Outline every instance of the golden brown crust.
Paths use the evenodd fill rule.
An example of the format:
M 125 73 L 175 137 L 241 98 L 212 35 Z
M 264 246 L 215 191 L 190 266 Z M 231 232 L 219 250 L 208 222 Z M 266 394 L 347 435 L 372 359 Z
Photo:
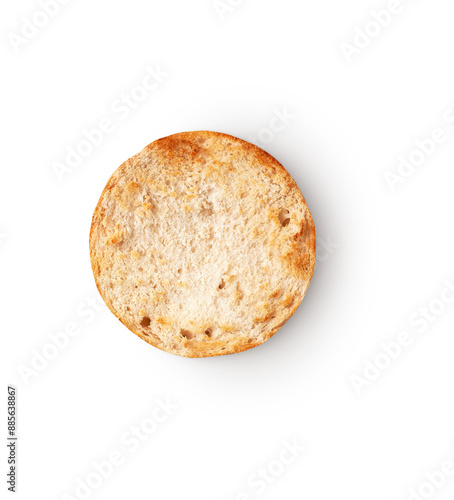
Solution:
M 112 175 L 104 189 L 94 212 L 90 232 L 90 253 L 93 272 L 97 288 L 109 308 L 128 329 L 150 344 L 162 350 L 188 357 L 201 357 L 237 353 L 259 345 L 273 336 L 294 313 L 302 300 L 313 275 L 316 249 L 315 227 L 307 205 L 294 180 L 277 160 L 257 146 L 227 134 L 205 131 L 179 133 L 160 139 L 150 144 L 142 151 L 122 164 Z M 167 313 L 154 315 L 146 308 L 141 309 L 142 323 L 138 326 L 138 319 L 120 308 L 137 309 L 136 304 L 127 304 L 117 299 L 113 290 L 122 290 L 129 277 L 121 268 L 113 272 L 115 262 L 130 257 L 135 260 L 142 258 L 144 250 L 131 249 L 126 256 L 120 247 L 131 239 L 129 227 L 118 224 L 108 228 L 105 221 L 111 217 L 114 205 L 124 212 L 143 219 L 156 209 L 156 202 L 147 195 L 138 205 L 131 202 L 144 184 L 154 193 L 174 198 L 189 215 L 195 211 L 194 204 L 197 199 L 196 188 L 188 188 L 183 195 L 175 193 L 173 184 L 190 176 L 197 178 L 202 168 L 204 177 L 212 179 L 227 189 L 232 178 L 238 179 L 239 189 L 234 193 L 241 198 L 247 195 L 250 182 L 255 182 L 256 206 L 265 202 L 261 192 L 275 185 L 292 204 L 279 213 L 271 209 L 268 218 L 275 227 L 283 227 L 294 232 L 285 236 L 275 229 L 270 235 L 269 246 L 280 250 L 281 272 L 298 285 L 295 289 L 282 290 L 278 281 L 268 291 L 266 283 L 260 285 L 263 289 L 263 302 L 256 305 L 256 313 L 248 320 L 262 328 L 261 336 L 256 339 L 238 330 L 235 324 L 213 318 L 221 335 L 214 339 L 210 332 L 210 322 L 205 320 L 189 321 L 191 330 L 180 329 L 174 343 L 165 342 L 178 328 L 178 318 Z M 189 287 L 185 279 L 161 280 L 157 289 L 147 291 L 148 301 L 157 304 L 166 303 L 167 293 L 178 287 L 181 291 Z M 235 287 L 232 300 L 242 303 L 244 294 L 234 274 L 225 279 L 224 285 Z M 260 175 L 266 180 L 261 183 L 261 177 L 241 179 L 244 174 L 243 161 L 251 168 L 264 169 Z M 260 224 L 254 225 L 250 238 L 262 241 L 264 234 Z M 231 145 L 235 147 L 232 159 L 225 157 Z M 162 254 L 159 258 L 160 265 L 166 266 L 166 258 Z M 159 336 L 152 328 L 159 328 Z M 143 279 L 136 282 L 143 286 Z M 150 174 L 158 171 L 160 176 Z M 249 214 L 243 214 L 246 221 Z

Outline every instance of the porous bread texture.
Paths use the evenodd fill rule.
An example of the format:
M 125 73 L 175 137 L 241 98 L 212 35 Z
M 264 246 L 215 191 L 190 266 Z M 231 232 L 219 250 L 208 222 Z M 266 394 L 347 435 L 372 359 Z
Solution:
M 236 353 L 256 346 L 268 340 L 294 313 L 308 289 L 315 265 L 315 229 L 309 209 L 294 180 L 274 158 L 259 148 L 238 138 L 216 132 L 198 131 L 177 134 L 157 140 L 119 167 L 108 181 L 94 212 L 90 235 L 91 262 L 98 290 L 109 308 L 129 329 L 150 344 L 165 351 L 187 357 L 202 357 Z

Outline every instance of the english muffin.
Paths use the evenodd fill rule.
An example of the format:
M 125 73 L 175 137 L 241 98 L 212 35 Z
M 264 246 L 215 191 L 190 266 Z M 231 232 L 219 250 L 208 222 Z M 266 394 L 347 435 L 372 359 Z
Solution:
M 204 357 L 237 353 L 259 345 L 272 337 L 296 311 L 307 290 L 313 274 L 315 262 L 315 230 L 310 211 L 296 183 L 279 162 L 259 147 L 232 136 L 211 131 L 195 131 L 175 134 L 155 141 L 123 164 L 114 172 L 104 189 L 94 212 L 90 234 L 90 256 L 97 288 L 112 313 L 130 330 L 148 343 L 164 351 L 186 357 Z

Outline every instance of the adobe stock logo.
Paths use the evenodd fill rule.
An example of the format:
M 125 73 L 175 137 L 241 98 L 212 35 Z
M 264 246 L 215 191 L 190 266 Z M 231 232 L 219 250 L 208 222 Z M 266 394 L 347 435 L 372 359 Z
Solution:
M 18 365 L 17 369 L 20 376 L 25 385 L 29 385 L 33 381 L 66 349 L 74 342 L 73 339 L 79 336 L 83 331 L 84 327 L 89 325 L 101 314 L 108 308 L 99 297 L 93 297 L 89 296 L 83 301 L 78 304 L 75 309 L 75 316 L 57 331 L 48 333 L 48 338 L 46 343 L 38 348 L 34 348 L 30 354 L 30 358 L 27 364 L 22 363 Z
M 389 0 L 384 9 L 371 11 L 369 20 L 361 27 L 357 26 L 354 27 L 354 34 L 350 42 L 341 42 L 339 46 L 347 62 L 351 63 L 354 57 L 360 55 L 371 44 L 372 40 L 380 36 L 386 28 L 390 26 L 396 16 L 404 11 L 404 6 L 400 0 Z M 407 1 L 412 3 L 412 0 Z
M 279 109 L 276 108 L 272 110 L 273 114 L 266 127 L 264 127 L 257 132 L 257 134 L 248 138 L 249 142 L 253 143 L 259 146 L 265 145 L 271 143 L 275 139 L 276 135 L 281 133 L 298 117 L 294 114 L 289 112 L 286 106 L 284 106 Z
M 77 141 L 72 145 L 67 145 L 63 159 L 51 161 L 51 169 L 60 183 L 67 179 L 83 162 L 87 158 L 100 147 L 108 136 L 115 132 L 120 123 L 127 119 L 140 104 L 149 98 L 162 84 L 165 79 L 169 76 L 167 72 L 163 71 L 160 65 L 151 66 L 147 65 L 145 69 L 143 78 L 127 92 L 124 92 L 111 102 L 109 108 L 110 112 L 110 116 L 105 116 L 98 120 L 96 126 L 88 128 L 84 128 L 80 133 Z
M 50 20 L 56 17 L 59 13 L 62 6 L 67 4 L 72 0 L 39 0 L 38 3 L 41 8 L 33 14 L 30 19 L 25 17 L 21 17 L 21 25 L 19 33 L 10 32 L 6 35 L 14 51 L 18 53 L 22 47 L 28 45 L 30 41 L 38 35 L 39 31 L 47 26 Z
M 448 482 L 454 475 L 454 463 L 452 459 L 446 460 L 439 466 L 438 470 L 431 472 L 427 472 L 424 474 L 425 480 L 418 487 L 409 489 L 409 495 L 408 500 L 427 500 L 433 498 L 440 490 L 446 486 Z M 452 448 L 452 453 L 454 453 L 454 448 Z
M 325 262 L 330 259 L 330 258 L 336 250 L 342 246 L 340 244 L 333 241 L 329 235 L 326 239 L 317 236 L 316 243 L 317 250 L 316 255 L 315 267 L 314 272 L 319 268 L 320 263 Z
M 450 136 L 454 131 L 454 106 L 449 106 L 442 115 L 441 124 L 434 129 L 422 139 L 416 139 L 413 141 L 415 146 L 409 153 L 399 155 L 397 159 L 397 168 L 393 170 L 385 170 L 384 177 L 391 192 L 395 192 L 398 188 L 407 182 L 407 180 L 418 172 L 442 146 L 441 145 L 447 142 Z
M 284 441 L 278 456 L 262 466 L 256 469 L 247 479 L 247 487 L 235 495 L 231 500 L 250 500 L 255 497 L 264 494 L 273 483 L 284 474 L 286 470 L 296 462 L 307 451 L 307 447 L 301 446 L 294 438 L 292 442 Z
M 417 310 L 409 316 L 408 320 L 409 328 L 400 332 L 391 339 L 380 343 L 378 351 L 375 355 L 365 359 L 359 373 L 352 373 L 349 377 L 350 381 L 358 396 L 359 396 L 376 381 L 380 379 L 384 373 L 400 359 L 404 356 L 408 349 L 414 345 L 417 338 L 415 334 L 422 334 L 430 330 L 430 326 L 433 324 L 454 305 L 454 282 L 446 279 L 443 287 L 439 295 L 426 304 L 419 306 Z
M 152 436 L 156 434 L 175 413 L 180 407 L 172 402 L 168 396 L 164 400 L 159 398 L 154 401 L 154 406 L 147 416 L 140 421 L 126 429 L 119 437 L 119 446 L 104 455 L 103 459 L 91 462 L 88 473 L 81 477 L 76 478 L 73 483 L 71 493 L 63 493 L 60 497 L 61 500 L 87 500 L 93 496 L 102 486 L 107 481 L 115 474 L 117 470 L 127 462 L 131 455 L 141 448 Z

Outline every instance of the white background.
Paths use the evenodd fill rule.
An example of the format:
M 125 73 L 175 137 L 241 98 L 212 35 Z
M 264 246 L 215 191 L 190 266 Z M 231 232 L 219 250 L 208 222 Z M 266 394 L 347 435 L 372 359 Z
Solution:
M 125 461 L 85 498 L 113 500 L 189 499 L 200 500 L 293 499 L 406 500 L 412 488 L 424 498 L 453 499 L 454 475 L 437 488 L 424 484 L 427 476 L 454 459 L 453 348 L 454 305 L 440 303 L 447 279 L 454 284 L 453 185 L 454 117 L 453 0 L 402 0 L 400 13 L 382 17 L 390 26 L 366 25 L 376 36 L 348 60 L 341 43 L 353 44 L 355 35 L 388 3 L 377 0 L 251 0 L 224 2 L 229 10 L 223 13 L 209 0 L 142 1 L 75 0 L 61 6 L 49 22 L 16 46 L 25 22 L 43 9 L 36 0 L 1 3 L 2 28 L 0 233 L 2 328 L 2 435 L 6 436 L 6 386 L 15 383 L 18 391 L 18 499 L 77 499 L 76 486 L 94 471 L 92 463 L 106 460 L 112 451 L 119 450 Z M 314 216 L 318 238 L 318 266 L 308 294 L 294 317 L 267 344 L 241 354 L 209 359 L 185 359 L 156 350 L 128 331 L 110 312 L 90 310 L 87 301 L 97 296 L 89 260 L 88 236 L 92 213 L 106 180 L 121 163 L 155 139 L 176 132 L 201 129 L 216 130 L 251 140 L 263 138 L 261 145 L 282 163 L 299 184 Z M 105 118 L 113 121 L 113 131 L 59 182 L 52 166 Z M 123 434 L 153 413 L 158 397 L 179 406 L 134 452 L 120 440 Z M 399 155 L 407 156 L 439 127 L 446 139 L 392 190 L 384 173 L 397 173 Z M 142 82 L 148 65 L 168 75 L 126 117 L 112 110 L 115 102 Z M 73 321 L 81 330 L 46 366 L 25 375 L 50 343 L 49 334 L 61 332 Z M 278 466 L 283 443 L 295 441 L 305 449 L 292 464 Z M 381 344 L 394 342 L 402 331 L 407 332 L 408 344 L 392 362 Z M 360 390 L 351 376 L 363 377 L 367 361 L 390 365 L 372 374 Z M 265 489 L 250 484 L 260 467 L 275 471 Z M 292 115 L 276 132 L 275 110 Z M 2 489 L 6 491 L 6 447 L 2 453 Z M 422 306 L 429 306 L 438 313 L 421 322 Z

